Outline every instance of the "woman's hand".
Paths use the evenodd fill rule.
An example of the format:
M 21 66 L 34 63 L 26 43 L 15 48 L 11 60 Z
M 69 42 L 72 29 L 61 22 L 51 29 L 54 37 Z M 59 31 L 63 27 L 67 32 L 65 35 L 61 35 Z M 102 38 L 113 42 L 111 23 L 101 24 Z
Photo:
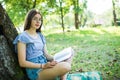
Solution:
M 57 63 L 56 61 L 50 61 L 52 62 L 47 62 L 47 63 L 42 65 L 42 67 L 43 69 L 50 68 L 54 67 Z

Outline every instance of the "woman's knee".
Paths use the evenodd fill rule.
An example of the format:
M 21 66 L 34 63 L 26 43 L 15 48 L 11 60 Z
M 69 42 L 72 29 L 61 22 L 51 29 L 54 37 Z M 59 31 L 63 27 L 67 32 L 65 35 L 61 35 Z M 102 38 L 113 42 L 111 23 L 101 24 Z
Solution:
M 48 78 L 50 79 L 53 80 L 53 79 L 50 78 L 55 78 L 57 76 L 61 76 L 65 74 L 71 70 L 71 65 L 67 62 L 61 62 L 57 64 L 54 68 L 46 69 L 42 71 L 39 73 L 39 77 L 44 78 L 46 79 L 46 75 L 47 77 Z M 50 76 L 48 76 L 48 75 L 49 75 Z M 48 80 L 49 79 L 47 79 L 47 80 Z
M 58 64 L 59 68 L 59 70 L 66 72 L 69 72 L 71 69 L 71 64 L 67 62 L 62 62 Z

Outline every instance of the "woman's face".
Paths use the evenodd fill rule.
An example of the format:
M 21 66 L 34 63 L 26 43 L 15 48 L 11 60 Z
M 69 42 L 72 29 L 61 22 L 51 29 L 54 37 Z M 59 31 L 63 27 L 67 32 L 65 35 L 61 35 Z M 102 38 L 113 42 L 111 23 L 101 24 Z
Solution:
M 40 14 L 36 14 L 32 19 L 30 28 L 38 29 L 40 27 L 41 23 L 41 18 Z

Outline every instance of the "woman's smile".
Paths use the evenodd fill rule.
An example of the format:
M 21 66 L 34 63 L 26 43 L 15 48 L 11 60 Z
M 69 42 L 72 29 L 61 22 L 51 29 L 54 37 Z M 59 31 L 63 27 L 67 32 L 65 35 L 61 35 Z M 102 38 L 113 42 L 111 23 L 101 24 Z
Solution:
M 37 25 L 37 27 L 41 25 L 37 24 L 35 24 L 36 27 Z

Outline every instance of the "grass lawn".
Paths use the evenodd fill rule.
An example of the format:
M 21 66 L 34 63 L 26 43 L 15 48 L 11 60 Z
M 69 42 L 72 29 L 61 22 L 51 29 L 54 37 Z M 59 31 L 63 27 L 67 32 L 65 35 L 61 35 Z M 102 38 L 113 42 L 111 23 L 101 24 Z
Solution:
M 71 73 L 73 73 L 77 71 L 83 72 L 86 71 L 100 71 L 104 80 L 120 80 L 120 27 L 108 27 L 104 28 L 100 27 L 102 28 L 85 28 L 77 30 L 73 30 L 68 32 L 63 33 L 58 30 L 54 30 L 44 31 L 44 34 L 46 38 L 47 42 L 48 52 L 52 54 L 52 55 L 61 50 L 67 47 L 72 46 L 75 51 L 75 56 L 73 60 L 72 66 L 72 70 Z

